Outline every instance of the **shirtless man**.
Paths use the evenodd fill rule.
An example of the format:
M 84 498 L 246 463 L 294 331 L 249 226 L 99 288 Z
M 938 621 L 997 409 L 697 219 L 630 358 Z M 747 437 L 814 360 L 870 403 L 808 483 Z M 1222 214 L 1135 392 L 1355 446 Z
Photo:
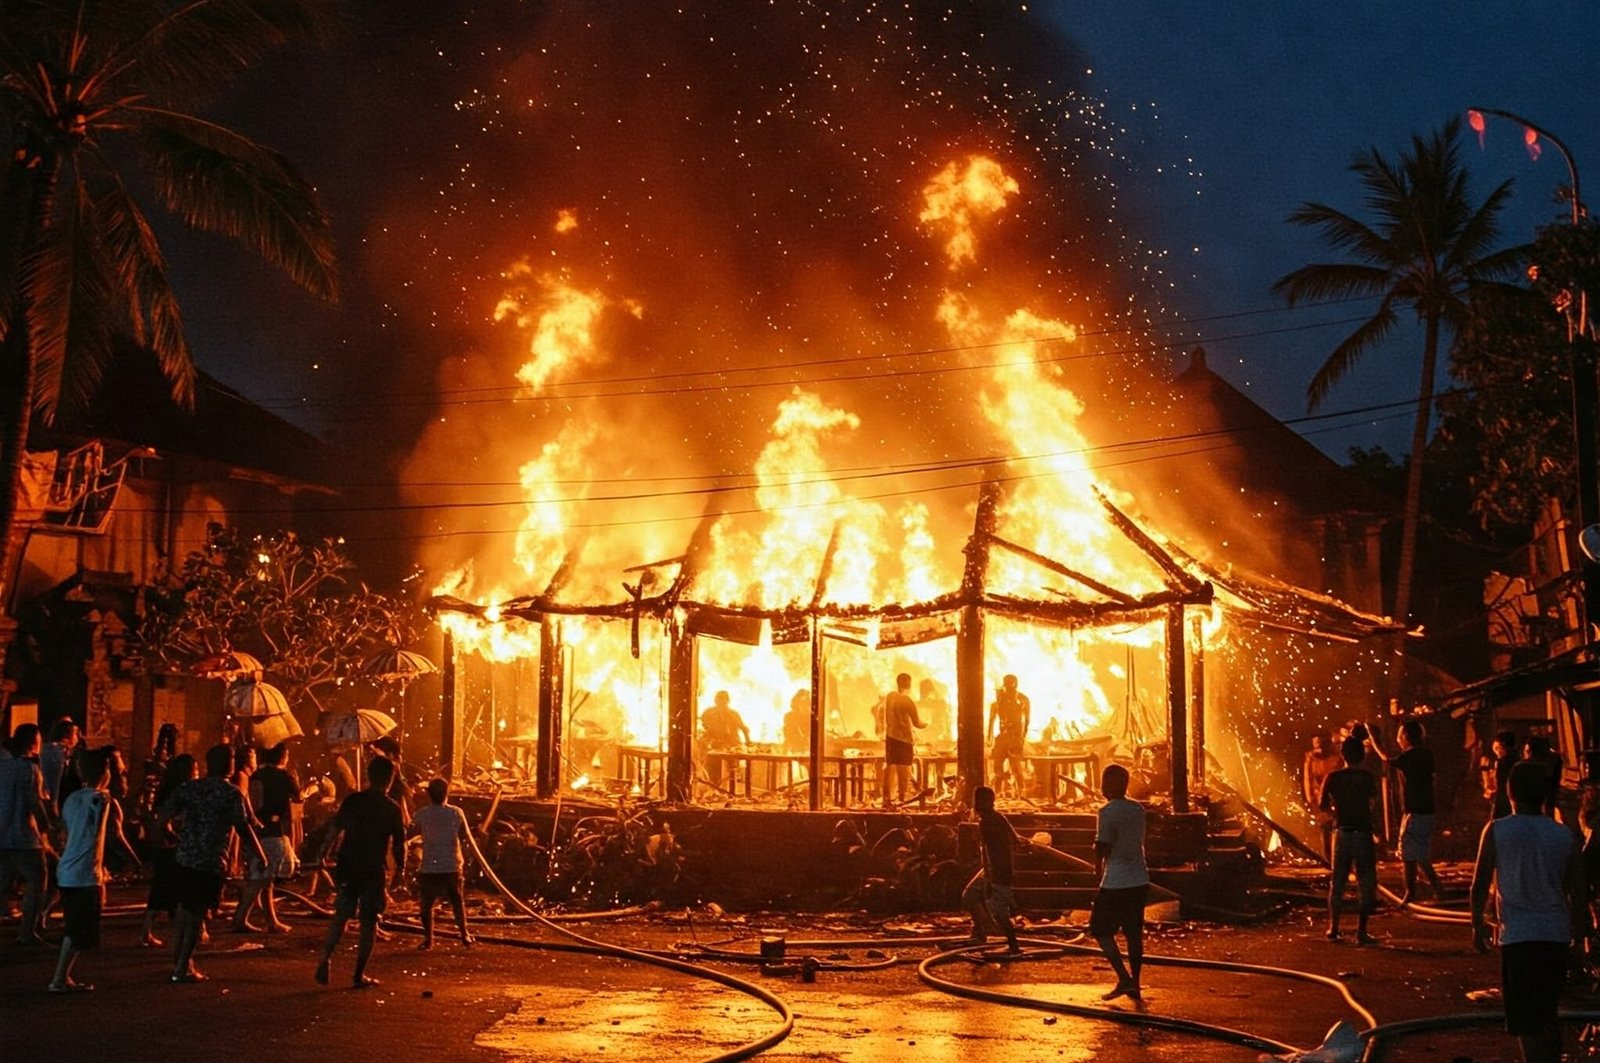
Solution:
M 991 749 L 992 769 L 998 786 L 1004 780 L 1008 769 L 1013 779 L 1013 796 L 1023 796 L 1025 784 L 1023 762 L 1025 738 L 1029 727 L 1031 708 L 1029 698 L 1017 689 L 1018 680 L 1015 675 L 1007 674 L 1004 678 L 995 700 L 991 705 L 988 732 L 992 740 Z

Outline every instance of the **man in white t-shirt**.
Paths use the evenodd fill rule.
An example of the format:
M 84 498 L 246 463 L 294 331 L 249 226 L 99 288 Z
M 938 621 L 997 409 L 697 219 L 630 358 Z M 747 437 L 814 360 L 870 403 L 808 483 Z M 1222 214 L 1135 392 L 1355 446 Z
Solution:
M 460 842 L 469 838 L 467 822 L 461 808 L 448 803 L 449 784 L 444 778 L 434 778 L 427 787 L 430 804 L 416 810 L 408 833 L 422 837 L 422 863 L 417 877 L 423 936 L 419 949 L 431 949 L 433 945 L 433 908 L 439 899 L 448 899 L 454 913 L 462 945 L 470 946 L 474 943 L 468 929 L 462 893 L 463 856 Z
M 1562 1033 L 1557 1011 L 1570 964 L 1579 959 L 1579 946 L 1590 931 L 1586 881 L 1579 844 L 1569 829 L 1541 813 L 1551 780 L 1544 765 L 1529 761 L 1516 762 L 1509 773 L 1508 788 L 1514 814 L 1492 820 L 1483 830 L 1469 899 L 1474 946 L 1486 952 L 1489 935 L 1485 914 L 1492 881 L 1500 919 L 1501 979 L 1507 1031 L 1517 1038 L 1524 1063 L 1557 1063 L 1562 1057 Z
M 73 980 L 71 973 L 80 951 L 98 947 L 104 892 L 104 847 L 108 836 L 138 862 L 122 831 L 122 812 L 109 793 L 111 773 L 109 754 L 104 750 L 90 750 L 79 755 L 78 766 L 84 785 L 64 799 L 59 816 L 68 836 L 56 871 L 65 928 L 54 976 L 47 989 L 54 994 L 90 990 L 94 986 Z
M 1126 767 L 1112 763 L 1102 773 L 1102 792 L 1108 802 L 1099 810 L 1095 843 L 1096 870 L 1101 880 L 1091 914 L 1089 929 L 1117 976 L 1117 985 L 1101 996 L 1104 1001 L 1126 995 L 1135 1000 L 1141 1000 L 1142 934 L 1145 902 L 1150 882 L 1144 855 L 1145 815 L 1142 805 L 1126 798 L 1130 778 Z M 1121 930 L 1127 943 L 1127 967 L 1118 951 L 1114 935 Z

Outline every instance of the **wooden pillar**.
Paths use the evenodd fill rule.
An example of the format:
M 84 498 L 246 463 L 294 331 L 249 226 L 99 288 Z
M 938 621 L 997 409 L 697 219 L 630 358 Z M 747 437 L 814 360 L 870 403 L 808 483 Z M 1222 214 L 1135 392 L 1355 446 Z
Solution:
M 811 704 L 808 793 L 810 809 L 814 811 L 822 808 L 822 774 L 826 732 L 825 728 L 826 710 L 824 703 L 825 672 L 824 643 L 821 620 L 813 615 L 811 622 Z
M 674 617 L 668 621 L 668 635 L 670 642 L 667 689 L 668 707 L 668 751 L 666 778 L 666 796 L 669 801 L 686 804 L 692 802 L 694 777 L 693 744 L 696 722 L 694 697 L 695 641 L 682 619 Z
M 989 538 L 995 530 L 998 489 L 993 483 L 985 483 L 980 494 L 973 533 L 965 548 L 966 560 L 962 584 L 963 605 L 959 615 L 956 655 L 957 691 L 957 764 L 963 787 L 962 800 L 970 804 L 972 790 L 985 783 L 985 712 L 986 706 L 985 661 L 985 620 L 982 608 L 989 557 Z
M 145 766 L 153 750 L 155 729 L 155 693 L 154 676 L 144 670 L 134 677 L 132 693 L 132 722 L 131 749 L 125 759 L 129 770 L 128 790 L 131 795 L 141 792 L 145 776 Z
M 461 740 L 461 714 L 457 691 L 457 663 L 452 632 L 445 630 L 443 634 L 441 677 L 440 736 L 440 764 L 447 777 L 455 779 L 463 775 L 464 749 Z
M 558 791 L 562 783 L 562 719 L 564 676 L 562 648 L 557 620 L 545 614 L 540 621 L 540 648 L 538 682 L 538 722 L 535 775 L 537 797 L 550 798 Z
M 1189 722 L 1190 732 L 1190 748 L 1189 759 L 1190 773 L 1201 791 L 1205 790 L 1206 769 L 1205 746 L 1205 672 L 1204 617 L 1198 613 L 1190 617 L 1190 626 L 1193 649 L 1190 661 L 1190 684 L 1189 695 L 1191 710 Z
M 985 741 L 984 728 L 986 703 L 985 672 L 985 619 L 981 608 L 974 604 L 962 607 L 958 624 L 956 654 L 957 703 L 957 762 L 963 788 L 962 801 L 970 803 L 972 790 L 985 783 Z
M 1186 666 L 1184 620 L 1184 606 L 1177 604 L 1168 607 L 1166 622 L 1166 665 L 1168 693 L 1168 717 L 1172 806 L 1175 813 L 1190 812 L 1189 795 L 1188 700 L 1186 694 Z

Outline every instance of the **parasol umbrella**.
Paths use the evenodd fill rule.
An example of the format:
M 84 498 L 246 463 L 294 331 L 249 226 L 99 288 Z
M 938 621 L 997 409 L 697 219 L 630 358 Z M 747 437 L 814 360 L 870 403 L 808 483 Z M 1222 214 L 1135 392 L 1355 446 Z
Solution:
M 404 684 L 420 676 L 438 672 L 437 666 L 422 654 L 396 647 L 390 647 L 366 660 L 360 670 L 361 677 L 383 681 L 397 681 Z
M 348 745 L 364 745 L 392 732 L 397 723 L 385 713 L 372 709 L 359 709 L 352 713 L 337 715 L 328 719 L 324 727 L 324 739 L 329 746 Z
M 364 678 L 397 684 L 399 688 L 399 713 L 402 731 L 404 730 L 406 691 L 411 682 L 421 676 L 438 672 L 438 667 L 430 660 L 421 654 L 390 645 L 364 662 L 359 674 Z
M 238 680 L 231 684 L 224 696 L 224 704 L 229 713 L 237 717 L 254 719 L 290 713 L 285 695 L 277 687 L 264 682 L 249 680 Z
M 202 678 L 217 678 L 231 680 L 262 673 L 263 667 L 262 662 L 251 654 L 231 650 L 208 656 L 196 663 L 193 669 L 193 674 Z
M 292 712 L 285 711 L 250 720 L 252 744 L 262 749 L 270 749 L 290 739 L 302 737 L 304 732 Z

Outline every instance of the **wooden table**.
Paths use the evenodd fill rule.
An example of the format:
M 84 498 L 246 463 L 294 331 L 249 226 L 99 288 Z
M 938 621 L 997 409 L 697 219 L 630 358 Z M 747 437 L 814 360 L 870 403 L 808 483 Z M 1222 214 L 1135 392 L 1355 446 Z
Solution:
M 940 752 L 920 755 L 916 758 L 918 787 L 936 794 L 942 791 L 946 769 L 956 765 L 959 761 L 956 752 Z
M 715 764 L 722 770 L 710 774 L 730 779 L 726 790 L 737 797 L 741 791 L 746 798 L 754 798 L 754 769 L 758 763 L 766 766 L 766 791 L 780 790 L 778 779 L 781 768 L 785 779 L 784 788 L 794 783 L 794 764 L 807 762 L 808 757 L 784 752 L 773 752 L 754 750 L 719 750 L 705 752 L 703 756 L 708 766 Z
M 1047 781 L 1047 803 L 1053 807 L 1060 803 L 1060 782 L 1063 776 L 1079 783 L 1090 794 L 1095 793 L 1099 782 L 1100 770 L 1100 759 L 1097 753 L 1090 752 L 1032 755 L 1027 758 L 1033 766 L 1036 776 Z M 1083 780 L 1078 779 L 1079 769 L 1082 769 Z
M 836 807 L 847 807 L 853 804 L 865 804 L 867 789 L 867 768 L 869 764 L 876 766 L 882 762 L 882 757 L 860 756 L 846 756 L 841 754 L 823 756 L 824 781 L 831 784 L 833 803 Z M 831 764 L 833 772 L 827 771 Z
M 650 747 L 618 746 L 618 777 L 631 782 L 638 782 L 641 796 L 650 797 L 661 772 L 655 767 L 667 760 L 668 752 Z

